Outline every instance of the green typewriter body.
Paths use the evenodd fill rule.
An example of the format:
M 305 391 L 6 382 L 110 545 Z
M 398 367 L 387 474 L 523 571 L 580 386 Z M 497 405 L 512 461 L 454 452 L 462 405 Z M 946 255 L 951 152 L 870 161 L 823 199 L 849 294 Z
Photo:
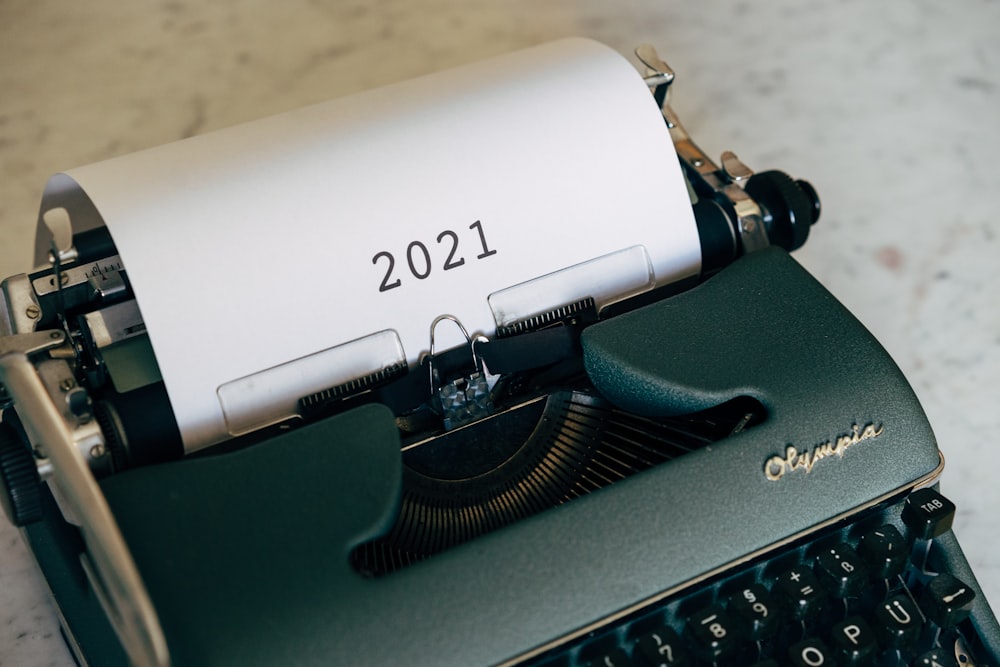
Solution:
M 674 73 L 648 49 L 639 50 L 653 98 L 661 107 L 689 186 L 702 243 L 702 274 L 696 279 L 600 310 L 586 299 L 424 360 L 418 368 L 392 368 L 300 399 L 297 417 L 185 456 L 162 385 L 148 379 L 151 355 L 111 238 L 99 228 L 75 236 L 71 253 L 53 244 L 48 267 L 3 282 L 0 351 L 4 507 L 23 533 L 54 595 L 68 644 L 81 665 L 547 665 L 566 667 L 795 665 L 1000 666 L 1000 628 L 950 528 L 955 509 L 935 485 L 944 464 L 930 425 L 901 371 L 870 333 L 787 253 L 801 245 L 820 211 L 813 187 L 774 171 L 753 174 L 731 153 L 717 166 L 691 142 L 664 99 Z

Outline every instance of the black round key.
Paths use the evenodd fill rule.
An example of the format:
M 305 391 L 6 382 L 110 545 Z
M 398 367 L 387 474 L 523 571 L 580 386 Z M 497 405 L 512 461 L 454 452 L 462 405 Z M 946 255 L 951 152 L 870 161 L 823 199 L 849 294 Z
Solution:
M 752 640 L 759 640 L 773 635 L 778 628 L 780 613 L 777 603 L 765 587 L 758 583 L 754 583 L 737 590 L 729 599 L 729 608 L 740 624 L 744 635 Z
M 636 641 L 633 657 L 636 663 L 645 667 L 681 667 L 690 664 L 689 654 L 680 638 L 672 628 L 665 626 L 639 636 Z
M 884 648 L 898 649 L 910 644 L 919 636 L 922 626 L 922 618 L 919 611 L 908 596 L 902 595 L 895 595 L 876 606 L 873 617 L 873 629 L 880 645 Z
M 845 544 L 837 544 L 829 548 L 825 548 L 817 555 L 815 571 L 817 577 L 832 595 L 839 598 L 853 597 L 859 595 L 867 582 L 867 568 L 853 548 Z
M 956 509 L 954 504 L 931 487 L 915 491 L 908 496 L 905 502 L 901 517 L 903 521 L 917 539 L 932 539 L 951 529 Z
M 851 616 L 836 624 L 830 631 L 830 641 L 840 667 L 858 667 L 869 664 L 877 652 L 878 648 L 874 632 L 864 620 L 857 616 Z
M 952 627 L 968 617 L 976 594 L 969 585 L 947 573 L 940 573 L 930 581 L 925 589 L 921 602 L 921 606 L 931 621 L 944 628 Z
M 836 663 L 832 652 L 819 638 L 808 638 L 789 648 L 788 653 L 791 665 L 795 667 L 835 667 Z
M 910 667 L 958 667 L 954 658 L 941 648 L 937 648 L 917 656 L 910 664 Z
M 719 605 L 712 605 L 691 616 L 687 622 L 687 632 L 690 637 L 692 647 L 701 659 L 706 661 L 715 662 L 733 655 L 739 647 L 740 642 L 738 630 L 730 615 Z
M 795 566 L 781 573 L 775 580 L 774 592 L 783 598 L 790 613 L 795 620 L 808 620 L 818 615 L 826 607 L 826 593 L 816 578 L 811 569 L 805 566 Z
M 889 524 L 870 530 L 862 535 L 858 545 L 857 552 L 876 576 L 882 579 L 890 579 L 903 572 L 907 564 L 909 549 L 906 541 L 895 526 Z

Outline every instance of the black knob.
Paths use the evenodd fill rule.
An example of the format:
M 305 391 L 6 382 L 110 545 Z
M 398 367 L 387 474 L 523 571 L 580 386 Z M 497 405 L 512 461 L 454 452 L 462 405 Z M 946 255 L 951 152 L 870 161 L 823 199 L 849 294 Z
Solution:
M 818 220 L 820 212 L 820 201 L 814 188 L 807 181 L 796 181 L 782 171 L 766 171 L 755 174 L 749 178 L 745 186 L 745 191 L 761 206 L 765 225 L 770 242 L 791 251 L 801 247 L 807 239 L 810 227 Z
M 815 188 L 807 181 L 799 179 L 794 182 L 800 188 L 810 201 L 812 207 L 811 218 L 811 224 L 816 224 L 821 216 L 821 203 Z
M 31 449 L 12 426 L 3 422 L 0 426 L 0 484 L 2 488 L 0 495 L 0 503 L 10 522 L 19 528 L 38 521 L 42 518 L 41 493 L 41 483 L 35 459 Z

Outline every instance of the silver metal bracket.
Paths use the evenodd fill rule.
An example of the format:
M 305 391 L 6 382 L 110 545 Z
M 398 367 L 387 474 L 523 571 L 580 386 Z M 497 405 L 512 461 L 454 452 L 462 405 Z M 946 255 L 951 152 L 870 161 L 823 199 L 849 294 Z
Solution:
M 35 330 L 38 321 L 42 315 L 42 310 L 30 280 L 27 274 L 17 274 L 4 280 L 0 285 L 0 336 L 7 336 L 15 334 L 25 334 Z
M 66 340 L 65 335 L 62 331 L 54 330 L 28 333 L 0 337 L 0 359 L 10 355 L 31 355 L 60 346 Z

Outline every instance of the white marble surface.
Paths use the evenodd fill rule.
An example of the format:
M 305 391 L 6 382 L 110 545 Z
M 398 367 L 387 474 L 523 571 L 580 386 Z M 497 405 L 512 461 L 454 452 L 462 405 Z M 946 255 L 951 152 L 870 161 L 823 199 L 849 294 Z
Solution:
M 70 3 L 45 1 L 0 3 L 0 274 L 28 270 L 38 200 L 49 173 L 569 34 L 594 37 L 626 53 L 643 40 L 653 43 L 678 72 L 674 104 L 691 133 L 711 154 L 733 148 L 754 168 L 779 168 L 813 181 L 824 199 L 824 217 L 798 258 L 874 332 L 896 359 L 921 397 L 948 460 L 942 487 L 961 507 L 956 529 L 989 597 L 1000 604 L 1000 486 L 994 440 L 1000 432 L 1000 329 L 997 209 L 1000 89 L 1000 4 L 984 0 L 878 3 L 725 2 L 707 3 L 435 0 L 370 2 L 110 2 Z M 0 521 L 0 665 L 69 665 L 45 591 L 13 529 Z

